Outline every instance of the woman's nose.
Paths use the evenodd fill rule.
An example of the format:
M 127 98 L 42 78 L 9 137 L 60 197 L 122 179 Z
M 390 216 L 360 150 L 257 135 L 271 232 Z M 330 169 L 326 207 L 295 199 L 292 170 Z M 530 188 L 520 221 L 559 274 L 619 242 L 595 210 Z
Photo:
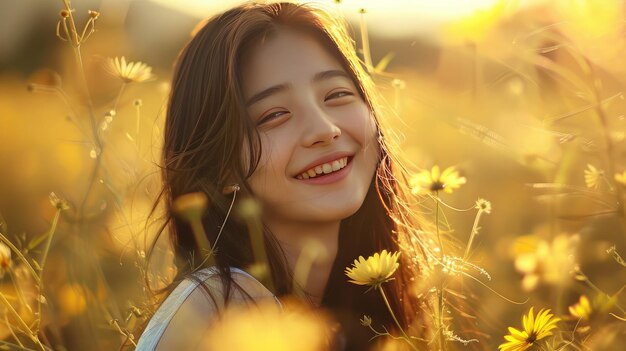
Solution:
M 306 123 L 302 140 L 304 146 L 308 147 L 320 145 L 326 145 L 332 142 L 341 135 L 341 130 L 332 117 L 322 108 L 316 105 L 306 109 L 309 111 L 303 116 L 305 117 L 303 123 Z

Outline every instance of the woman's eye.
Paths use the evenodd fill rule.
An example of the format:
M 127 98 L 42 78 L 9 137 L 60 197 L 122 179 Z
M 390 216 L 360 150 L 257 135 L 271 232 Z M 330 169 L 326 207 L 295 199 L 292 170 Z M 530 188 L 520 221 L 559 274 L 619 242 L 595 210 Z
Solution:
M 284 111 L 278 111 L 269 114 L 263 117 L 258 121 L 257 125 L 259 125 L 266 122 L 278 117 L 279 117 L 283 114 L 285 114 L 288 112 Z
M 340 91 L 329 95 L 325 100 L 326 101 L 330 99 L 337 98 L 345 97 L 346 96 L 350 96 L 354 95 L 354 94 L 348 91 Z

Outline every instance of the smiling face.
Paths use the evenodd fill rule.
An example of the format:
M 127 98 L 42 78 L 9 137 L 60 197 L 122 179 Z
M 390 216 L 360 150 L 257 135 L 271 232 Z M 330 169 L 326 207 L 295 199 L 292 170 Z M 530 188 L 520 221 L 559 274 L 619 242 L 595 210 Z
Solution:
M 355 213 L 362 204 L 373 177 L 378 160 L 378 151 L 375 123 L 369 109 L 346 70 L 322 45 L 311 36 L 280 28 L 270 39 L 252 49 L 242 65 L 242 86 L 249 116 L 257 126 L 261 138 L 262 154 L 258 166 L 248 180 L 250 187 L 263 206 L 265 221 L 328 222 L 341 220 Z

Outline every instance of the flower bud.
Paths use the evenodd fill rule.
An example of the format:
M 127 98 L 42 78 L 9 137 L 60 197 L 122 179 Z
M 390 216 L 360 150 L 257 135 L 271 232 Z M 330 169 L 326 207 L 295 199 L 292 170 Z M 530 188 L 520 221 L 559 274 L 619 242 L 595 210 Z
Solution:
M 208 206 L 208 198 L 204 193 L 200 192 L 195 192 L 182 195 L 176 198 L 173 203 L 172 207 L 172 211 L 178 216 L 190 222 L 197 219 L 201 218 L 201 217 Z

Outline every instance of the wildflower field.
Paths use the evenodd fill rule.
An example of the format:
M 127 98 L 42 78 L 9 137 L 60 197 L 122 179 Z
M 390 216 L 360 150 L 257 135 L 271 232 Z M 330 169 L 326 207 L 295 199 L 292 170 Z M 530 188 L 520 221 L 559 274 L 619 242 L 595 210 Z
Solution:
M 360 321 L 383 350 L 624 350 L 626 346 L 626 125 L 626 4 L 619 0 L 490 0 L 470 7 L 464 1 L 398 1 L 317 0 L 348 21 L 360 57 L 386 102 L 384 121 L 395 131 L 396 146 L 411 168 L 410 183 L 415 204 L 437 240 L 429 272 L 411 288 L 429 302 L 429 316 L 436 327 L 430 340 L 415 340 L 410 329 L 390 333 L 365 314 Z M 163 120 L 173 62 L 201 20 L 240 2 L 224 3 L 193 15 L 160 1 L 114 1 L 25 0 L 1 2 L 0 69 L 0 333 L 0 350 L 134 350 L 138 328 L 152 315 L 157 298 L 147 289 L 165 286 L 174 276 L 173 256 L 163 235 L 148 266 L 145 254 L 161 223 L 162 203 L 153 207 L 160 189 L 159 167 Z M 333 322 L 326 315 L 289 301 L 286 314 L 267 308 L 266 314 L 233 309 L 207 338 L 207 350 L 327 350 Z M 371 257 L 355 257 L 354 265 L 346 268 L 346 280 L 363 286 L 363 293 L 379 295 L 398 267 L 399 253 L 383 251 Z M 400 19 L 409 6 L 421 11 L 455 12 L 414 30 L 393 28 L 421 20 Z M 178 204 L 193 224 L 205 201 L 194 194 Z M 255 206 L 243 202 L 232 210 L 255 215 Z

